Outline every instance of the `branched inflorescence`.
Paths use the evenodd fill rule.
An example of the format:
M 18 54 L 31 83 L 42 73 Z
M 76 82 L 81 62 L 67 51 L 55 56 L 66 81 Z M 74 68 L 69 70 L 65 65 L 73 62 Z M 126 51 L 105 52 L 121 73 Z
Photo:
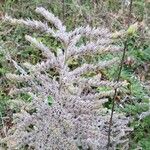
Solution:
M 11 95 L 17 94 L 21 92 L 30 94 L 32 97 L 32 101 L 22 106 L 19 113 L 14 114 L 14 126 L 9 131 L 7 135 L 3 140 L 7 145 L 10 150 L 16 149 L 20 150 L 22 148 L 40 150 L 76 150 L 80 149 L 87 150 L 89 149 L 94 150 L 105 150 L 107 145 L 107 139 L 110 111 L 102 106 L 103 104 L 109 100 L 107 98 L 114 94 L 114 89 L 123 86 L 123 82 L 116 83 L 112 81 L 102 80 L 100 75 L 95 75 L 91 77 L 86 77 L 85 74 L 103 69 L 109 67 L 118 62 L 118 58 L 114 58 L 110 60 L 98 62 L 99 63 L 93 64 L 85 63 L 72 70 L 69 66 L 69 60 L 72 59 L 83 58 L 84 56 L 91 55 L 115 52 L 119 52 L 121 48 L 117 46 L 113 45 L 112 34 L 107 29 L 103 28 L 80 27 L 72 31 L 67 32 L 65 27 L 60 20 L 51 13 L 40 6 L 36 11 L 36 12 L 42 15 L 47 21 L 47 23 L 33 20 L 14 19 L 8 16 L 5 17 L 5 20 L 13 24 L 19 24 L 24 25 L 35 30 L 36 29 L 55 38 L 55 39 L 60 41 L 63 49 L 57 49 L 55 53 L 49 48 L 35 38 L 28 35 L 25 36 L 26 40 L 42 52 L 44 60 L 34 65 L 29 63 L 24 63 L 22 68 L 13 60 L 12 61 L 17 69 L 20 71 L 20 74 L 7 74 L 8 79 L 19 82 L 26 82 L 25 86 L 21 88 L 13 88 L 10 92 Z M 127 134 L 130 129 L 126 126 L 130 120 L 121 114 L 115 113 L 114 116 L 112 130 L 112 137 L 111 149 L 116 149 L 116 146 L 121 144 L 122 148 L 127 149 L 128 147 L 128 143 Z M 97 88 L 102 86 L 108 87 L 112 90 L 98 92 Z M 81 38 L 86 38 L 85 44 L 81 45 L 79 42 Z M 56 71 L 58 75 L 53 75 L 50 71 L 52 69 Z M 51 23 L 52 28 L 47 24 Z

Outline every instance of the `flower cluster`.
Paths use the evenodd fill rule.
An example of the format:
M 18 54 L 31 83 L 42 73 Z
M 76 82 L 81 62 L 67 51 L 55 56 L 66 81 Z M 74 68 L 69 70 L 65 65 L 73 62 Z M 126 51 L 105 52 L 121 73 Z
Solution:
M 94 150 L 105 150 L 107 145 L 107 139 L 110 114 L 110 110 L 103 107 L 103 104 L 107 102 L 109 97 L 113 95 L 116 88 L 123 86 L 125 83 L 121 82 L 117 83 L 112 81 L 102 80 L 101 75 L 94 75 L 91 77 L 86 77 L 85 74 L 98 71 L 102 69 L 108 68 L 118 62 L 118 58 L 114 58 L 110 60 L 98 62 L 94 64 L 84 63 L 73 69 L 69 67 L 69 60 L 72 59 L 83 58 L 88 55 L 94 55 L 98 54 L 119 52 L 121 48 L 113 44 L 112 37 L 113 36 L 107 29 L 103 28 L 80 27 L 75 29 L 72 31 L 66 31 L 66 28 L 58 18 L 44 8 L 40 7 L 35 10 L 47 20 L 44 22 L 33 20 L 14 19 L 8 16 L 5 16 L 5 21 L 8 21 L 12 24 L 20 24 L 49 35 L 60 41 L 62 48 L 57 49 L 55 54 L 51 49 L 35 38 L 29 35 L 25 36 L 26 40 L 32 44 L 35 47 L 41 51 L 44 57 L 42 61 L 34 65 L 29 63 L 24 63 L 22 67 L 20 66 L 13 59 L 12 61 L 14 65 L 20 72 L 20 74 L 7 74 L 7 79 L 19 82 L 26 82 L 25 86 L 21 88 L 13 88 L 10 92 L 11 96 L 20 93 L 27 93 L 31 95 L 32 101 L 22 106 L 19 113 L 14 114 L 14 126 L 9 131 L 6 137 L 1 142 L 5 142 L 10 150 L 15 149 L 19 150 L 22 148 L 40 150 L 76 150 L 80 149 L 87 150 L 89 149 Z M 123 149 L 127 149 L 128 147 L 127 133 L 131 130 L 127 127 L 129 119 L 123 115 L 115 112 L 113 121 L 111 139 L 111 150 L 115 149 L 120 143 Z M 111 90 L 98 92 L 97 88 L 102 86 L 107 87 Z M 86 41 L 83 45 L 79 44 L 81 38 L 86 38 Z M 52 69 L 56 70 L 57 75 L 53 75 L 50 71 Z

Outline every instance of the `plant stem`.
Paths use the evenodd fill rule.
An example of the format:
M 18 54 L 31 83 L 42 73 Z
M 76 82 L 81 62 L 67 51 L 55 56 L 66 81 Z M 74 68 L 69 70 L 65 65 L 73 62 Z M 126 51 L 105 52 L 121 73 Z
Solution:
M 111 131 L 113 119 L 114 110 L 115 106 L 115 99 L 117 95 L 117 89 L 116 87 L 115 92 L 113 97 L 113 101 L 111 110 L 111 114 L 109 122 L 108 138 L 107 146 L 107 150 L 109 150 L 110 145 L 111 141 L 110 136 L 111 138 Z M 125 57 L 127 49 L 128 49 L 128 44 L 127 46 L 128 40 L 127 38 L 124 43 L 124 47 L 121 61 L 119 66 L 120 66 L 117 78 L 117 80 L 115 81 L 119 82 L 121 75 L 122 70 Z M 131 14 L 132 10 L 132 2 L 133 4 L 132 0 L 130 0 L 129 12 L 128 17 L 128 29 L 130 25 Z

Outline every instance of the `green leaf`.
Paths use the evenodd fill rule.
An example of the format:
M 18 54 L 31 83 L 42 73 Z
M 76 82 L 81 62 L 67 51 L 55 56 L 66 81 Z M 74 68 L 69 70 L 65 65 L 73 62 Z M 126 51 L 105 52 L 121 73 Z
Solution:
M 53 104 L 54 100 L 52 96 L 48 96 L 47 101 L 48 101 L 48 105 L 51 106 Z

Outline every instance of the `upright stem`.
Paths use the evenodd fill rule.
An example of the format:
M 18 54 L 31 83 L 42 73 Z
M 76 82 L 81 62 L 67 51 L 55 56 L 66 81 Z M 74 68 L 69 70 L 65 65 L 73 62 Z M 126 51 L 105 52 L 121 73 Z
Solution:
M 62 0 L 63 5 L 62 3 L 62 10 L 63 20 L 64 22 L 65 16 L 65 0 Z
M 114 111 L 115 105 L 115 99 L 117 95 L 117 89 L 116 87 L 115 92 L 113 97 L 113 101 L 111 110 L 111 114 L 109 122 L 108 138 L 107 146 L 107 150 L 109 150 L 111 139 L 110 140 L 111 135 L 111 131 L 113 118 Z M 124 43 L 124 47 L 121 61 L 119 66 L 120 66 L 117 78 L 117 80 L 115 81 L 119 82 L 121 76 L 121 72 L 122 70 L 125 57 L 127 49 L 128 49 L 128 44 L 127 46 L 128 39 L 126 39 Z M 128 29 L 130 25 L 131 14 L 132 10 L 132 0 L 130 0 L 129 12 L 128 17 Z

